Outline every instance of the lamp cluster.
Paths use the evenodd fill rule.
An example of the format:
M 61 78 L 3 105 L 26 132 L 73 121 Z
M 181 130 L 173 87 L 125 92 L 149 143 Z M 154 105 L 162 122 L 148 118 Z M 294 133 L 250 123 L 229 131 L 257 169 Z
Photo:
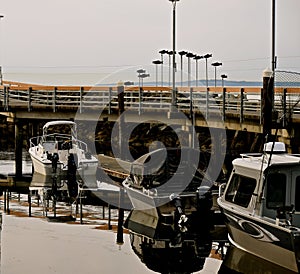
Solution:
M 180 57 L 180 66 L 181 76 L 180 78 L 181 86 L 183 86 L 183 57 L 186 57 L 188 61 L 188 85 L 190 88 L 191 82 L 191 61 L 194 60 L 195 62 L 195 66 L 196 86 L 200 85 L 199 84 L 199 66 L 198 64 L 199 60 L 204 59 L 205 61 L 205 71 L 206 85 L 208 88 L 208 59 L 212 57 L 212 54 L 208 53 L 204 55 L 200 55 L 190 52 L 182 50 L 177 53 Z M 159 53 L 161 56 L 160 60 L 155 60 L 152 62 L 156 67 L 156 87 L 158 84 L 158 65 L 161 65 L 161 86 L 165 85 L 163 79 L 164 75 L 163 70 L 164 66 L 164 55 L 168 55 L 169 59 L 168 65 L 169 69 L 169 77 L 168 81 L 170 87 L 171 85 L 171 56 L 173 55 L 173 51 L 164 49 L 159 51 Z M 215 76 L 214 78 L 216 87 L 217 83 L 217 67 L 222 66 L 222 63 L 218 62 L 214 62 L 210 64 L 214 67 L 214 72 Z M 223 74 L 221 76 L 222 81 L 222 85 L 224 85 L 224 79 L 227 78 L 227 75 Z

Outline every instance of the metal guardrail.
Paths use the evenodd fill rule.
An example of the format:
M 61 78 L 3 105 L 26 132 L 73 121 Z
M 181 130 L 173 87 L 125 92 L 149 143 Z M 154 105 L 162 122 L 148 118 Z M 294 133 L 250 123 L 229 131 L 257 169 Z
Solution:
M 118 107 L 118 87 L 63 87 L 41 86 L 17 85 L 0 86 L 0 106 L 6 111 L 16 108 L 26 108 L 28 112 L 34 111 L 36 109 L 47 109 L 55 112 L 62 109 L 82 112 L 92 109 L 106 108 L 109 114 L 116 111 Z M 209 88 L 209 98 L 207 98 L 207 91 L 205 87 L 200 87 L 196 88 L 177 88 L 177 108 L 181 111 L 192 111 L 195 113 L 201 113 L 205 116 L 207 112 L 206 107 L 208 104 L 208 113 L 220 113 L 225 121 L 227 114 L 238 114 L 242 123 L 246 114 L 257 117 L 261 120 L 262 110 L 261 93 L 263 89 L 251 87 L 247 88 L 225 87 Z M 171 89 L 168 87 L 123 87 L 124 93 L 124 108 L 140 112 L 152 110 L 168 111 L 171 106 L 172 99 Z M 300 88 L 275 88 L 274 105 L 276 110 L 279 114 L 284 113 L 289 113 L 289 117 L 300 113 Z

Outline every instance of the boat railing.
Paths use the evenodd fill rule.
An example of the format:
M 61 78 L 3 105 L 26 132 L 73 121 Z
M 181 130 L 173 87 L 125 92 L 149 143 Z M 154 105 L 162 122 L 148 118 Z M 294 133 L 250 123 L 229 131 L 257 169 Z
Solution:
M 40 143 L 40 140 L 41 136 L 35 136 L 37 137 L 33 137 L 29 139 L 29 142 L 30 148 L 36 146 Z
M 262 156 L 262 153 L 243 153 L 239 155 L 243 158 L 257 158 Z
M 76 140 L 76 144 L 77 143 L 79 149 L 81 149 L 86 152 L 88 151 L 88 147 L 86 143 L 80 140 Z
M 219 191 L 218 195 L 220 198 L 223 194 L 225 189 L 226 183 L 223 183 L 219 185 Z
M 86 152 L 88 151 L 88 147 L 86 143 L 82 141 L 76 139 L 72 139 L 72 137 L 71 136 L 67 134 L 62 134 L 55 133 L 51 134 L 47 134 L 47 135 L 33 137 L 29 139 L 30 145 L 30 147 L 33 147 L 39 145 L 37 144 L 42 144 L 46 142 L 59 142 L 61 143 L 69 141 L 72 142 L 76 143 L 79 149 L 81 149 Z

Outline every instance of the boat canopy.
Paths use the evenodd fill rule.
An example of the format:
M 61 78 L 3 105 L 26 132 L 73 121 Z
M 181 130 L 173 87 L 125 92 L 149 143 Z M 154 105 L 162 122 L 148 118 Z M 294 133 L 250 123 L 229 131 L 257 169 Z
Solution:
M 70 133 L 73 138 L 77 139 L 77 130 L 76 123 L 72 121 L 64 120 L 58 120 L 56 121 L 51 121 L 46 123 L 43 127 L 43 136 L 46 136 L 48 133 L 48 128 L 52 126 L 69 126 L 71 131 L 71 133 Z
M 254 155 L 250 153 L 249 155 L 245 154 L 241 154 L 242 158 L 236 158 L 232 163 L 234 168 L 237 173 L 244 174 L 257 174 L 257 171 L 261 171 L 263 172 L 270 167 L 278 166 L 295 165 L 300 165 L 300 155 L 294 155 L 286 153 L 280 153 L 271 155 L 268 153 L 264 155 Z M 270 159 L 271 156 L 271 161 Z
M 43 131 L 45 131 L 48 127 L 52 126 L 61 125 L 67 125 L 76 126 L 76 123 L 72 121 L 64 120 L 60 120 L 56 121 L 51 121 L 46 123 L 43 127 Z

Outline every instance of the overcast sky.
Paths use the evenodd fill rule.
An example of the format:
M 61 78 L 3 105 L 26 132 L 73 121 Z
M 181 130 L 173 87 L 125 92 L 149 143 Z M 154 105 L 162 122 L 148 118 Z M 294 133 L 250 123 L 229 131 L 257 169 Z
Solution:
M 152 61 L 160 58 L 159 49 L 172 49 L 172 9 L 171 2 L 166 0 L 48 0 L 0 0 L 0 13 L 5 17 L 1 20 L 0 47 L 0 62 L 5 72 L 35 71 L 40 72 L 51 71 L 80 72 L 98 72 L 105 73 L 127 68 L 128 66 L 141 67 L 153 66 Z M 214 54 L 209 63 L 216 61 L 222 62 L 223 66 L 218 69 L 218 74 L 226 73 L 231 80 L 261 80 L 262 71 L 271 65 L 271 12 L 272 0 L 182 0 L 177 3 L 177 51 L 186 50 L 200 55 L 208 53 Z M 277 0 L 276 31 L 276 51 L 279 69 L 296 71 L 300 72 L 300 0 Z M 199 61 L 199 78 L 205 78 L 205 61 Z M 213 68 L 209 65 L 209 75 L 213 78 Z

